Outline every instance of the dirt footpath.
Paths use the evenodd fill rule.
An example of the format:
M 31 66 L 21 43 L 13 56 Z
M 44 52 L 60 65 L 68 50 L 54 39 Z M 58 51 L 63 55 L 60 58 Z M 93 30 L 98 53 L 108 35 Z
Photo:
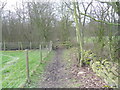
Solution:
M 66 87 L 66 86 L 69 82 L 69 80 L 68 80 L 70 76 L 69 76 L 68 72 L 65 67 L 65 63 L 63 59 L 62 58 L 63 49 L 58 49 L 57 51 L 56 49 L 55 55 L 53 59 L 48 65 L 46 68 L 45 73 L 43 75 L 42 80 L 39 84 L 39 88 L 59 88 Z
M 39 81 L 38 86 L 38 88 L 102 88 L 107 84 L 104 81 L 97 76 L 95 74 L 91 69 L 89 71 L 89 67 L 84 67 L 80 68 L 76 67 L 75 63 L 74 62 L 76 58 L 76 56 L 73 56 L 73 51 L 68 53 L 68 57 L 72 57 L 71 59 L 69 58 L 69 59 L 72 64 L 71 63 L 70 67 L 67 67 L 67 63 L 68 63 L 63 56 L 63 52 L 66 50 L 63 49 L 58 49 L 55 51 L 55 55 L 54 57 L 47 66 L 45 70 L 45 72 L 42 76 L 41 81 Z

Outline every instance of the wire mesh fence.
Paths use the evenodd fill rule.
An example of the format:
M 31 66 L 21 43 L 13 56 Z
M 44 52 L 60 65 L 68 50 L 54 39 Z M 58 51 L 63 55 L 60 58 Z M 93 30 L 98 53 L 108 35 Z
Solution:
M 16 88 L 20 87 L 26 82 L 30 83 L 30 77 L 33 73 L 37 67 L 41 63 L 45 60 L 43 59 L 46 58 L 48 56 L 52 49 L 52 42 L 46 42 L 42 43 L 33 43 L 29 44 L 32 46 L 25 48 L 25 43 L 22 50 L 22 48 L 18 49 L 20 50 L 16 49 L 16 51 L 14 46 L 14 49 L 9 48 L 12 47 L 11 44 L 17 45 L 16 44 L 17 43 L 11 43 L 10 42 L 10 46 L 8 42 L 6 45 L 7 45 L 6 47 L 8 48 L 2 49 L 5 51 L 0 51 L 3 53 L 0 53 L 2 57 L 2 68 L 0 69 L 0 73 L 2 73 L 2 87 L 5 88 Z M 15 47 L 18 48 L 17 46 Z

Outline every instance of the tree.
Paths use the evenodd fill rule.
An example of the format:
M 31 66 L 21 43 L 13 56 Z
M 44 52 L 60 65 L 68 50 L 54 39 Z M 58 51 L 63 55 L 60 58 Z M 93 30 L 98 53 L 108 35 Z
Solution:
M 74 20 L 76 24 L 76 37 L 77 37 L 77 41 L 79 44 L 78 50 L 82 51 L 79 53 L 79 57 L 78 60 L 80 60 L 79 64 L 80 63 L 80 68 L 82 66 L 82 61 L 83 61 L 83 46 L 82 45 L 83 45 L 82 39 L 83 37 L 82 36 L 83 34 L 82 34 L 82 25 L 81 22 L 78 21 L 78 17 L 77 17 L 78 15 L 77 15 L 77 9 L 79 11 L 79 8 L 77 6 L 78 5 L 78 2 L 75 2 L 75 0 L 74 0 L 74 2 L 73 2 L 73 8 L 74 8 Z M 79 15 L 79 19 L 81 19 Z M 79 14 L 80 15 L 80 14 Z
M 114 10 L 118 15 L 118 33 L 115 35 L 119 36 L 120 34 L 120 0 L 118 0 L 115 2 L 103 2 L 100 0 L 96 0 L 102 3 L 106 3 L 111 6 L 112 6 L 112 7 Z M 120 46 L 119 48 L 120 44 L 120 40 L 118 40 L 117 46 L 116 49 L 118 51 L 116 51 L 118 55 L 118 60 L 120 57 Z M 119 37 L 117 38 L 119 39 Z
M 2 12 L 7 3 L 8 2 L 1 2 L 0 0 L 0 33 L 2 34 L 2 18 L 1 15 L 2 17 Z M 0 37 L 0 42 L 2 42 L 2 36 L 1 34 Z

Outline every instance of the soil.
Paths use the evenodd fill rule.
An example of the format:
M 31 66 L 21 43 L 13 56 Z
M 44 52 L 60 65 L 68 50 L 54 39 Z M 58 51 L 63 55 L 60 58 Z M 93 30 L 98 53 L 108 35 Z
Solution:
M 108 85 L 89 68 L 91 67 L 84 67 L 80 68 L 75 65 L 74 63 L 74 61 L 68 69 L 67 64 L 68 63 L 64 60 L 63 55 L 63 53 L 65 49 L 58 49 L 55 51 L 55 55 L 54 58 L 50 61 L 45 70 L 45 72 L 42 76 L 42 78 L 38 84 L 38 88 L 104 88 L 102 87 Z M 72 57 L 72 61 L 73 60 L 77 58 Z
M 45 73 L 43 75 L 42 79 L 39 84 L 39 88 L 58 88 L 65 87 L 69 80 L 67 80 L 69 76 L 68 77 L 68 72 L 65 67 L 66 64 L 64 62 L 62 58 L 62 55 L 63 49 L 57 49 L 55 53 L 55 57 L 53 59 L 48 65 L 46 68 Z

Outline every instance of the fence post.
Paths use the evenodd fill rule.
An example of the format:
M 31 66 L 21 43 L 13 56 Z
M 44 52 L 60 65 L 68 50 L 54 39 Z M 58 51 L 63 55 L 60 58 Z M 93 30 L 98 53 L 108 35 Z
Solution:
M 51 42 L 50 40 L 48 47 L 48 50 L 50 54 L 50 52 Z
M 39 45 L 40 53 L 40 63 L 42 63 L 42 47 L 43 46 Z
M 22 42 L 20 42 L 21 48 L 22 51 L 23 49 Z
M 46 50 L 47 48 L 47 43 L 46 45 Z
M 4 52 L 6 49 L 5 40 L 4 43 Z
M 48 55 L 49 53 L 49 44 L 51 43 L 48 43 L 47 47 Z
M 18 41 L 18 50 L 20 50 L 20 43 Z
M 50 41 L 50 53 L 52 50 L 52 41 Z
M 31 46 L 32 46 L 30 41 L 30 49 L 31 51 Z
M 28 50 L 26 48 L 25 52 L 26 50 L 26 72 L 27 82 L 30 83 L 29 70 L 29 63 L 28 54 Z
M 47 54 L 48 56 L 48 47 L 46 42 L 46 46 Z

